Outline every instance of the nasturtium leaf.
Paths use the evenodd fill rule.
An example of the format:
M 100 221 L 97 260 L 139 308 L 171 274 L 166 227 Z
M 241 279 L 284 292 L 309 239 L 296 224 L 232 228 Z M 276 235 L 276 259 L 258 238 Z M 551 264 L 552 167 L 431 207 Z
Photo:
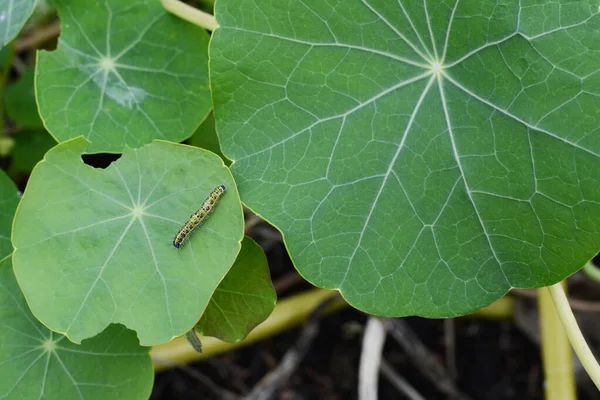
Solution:
M 235 185 L 229 171 L 215 154 L 193 147 L 161 141 L 157 141 L 137 149 L 126 149 L 120 158 L 105 169 L 96 169 L 83 163 L 81 157 L 89 143 L 83 138 L 77 138 L 55 146 L 34 169 L 16 214 L 13 228 L 14 268 L 17 279 L 34 314 L 50 329 L 65 334 L 75 343 L 100 333 L 109 323 L 120 323 L 136 331 L 142 345 L 151 345 L 165 342 L 190 330 L 199 319 L 215 289 L 235 260 L 243 235 L 243 213 Z M 175 234 L 193 212 L 197 210 L 213 188 L 222 183 L 228 188 L 213 214 L 182 248 L 176 249 L 172 244 Z
M 198 128 L 194 134 L 189 138 L 189 144 L 198 147 L 208 150 L 220 156 L 226 165 L 228 166 L 232 163 L 222 154 L 218 137 L 215 128 L 215 123 L 213 114 L 211 113 L 203 123 Z
M 38 112 L 37 104 L 35 99 L 34 78 L 35 68 L 30 68 L 24 72 L 18 81 L 6 89 L 4 96 L 4 101 L 6 113 L 11 120 L 21 127 L 43 129 L 43 124 Z
M 46 399 L 76 400 L 109 399 L 148 399 L 152 387 L 153 377 L 153 368 L 148 348 L 139 346 L 135 333 L 126 329 L 120 325 L 112 325 L 99 335 L 85 341 L 80 345 L 73 344 L 62 335 L 54 333 L 39 322 L 31 312 L 15 279 L 11 266 L 11 257 L 6 257 L 0 264 L 0 317 L 2 321 L 2 345 L 0 345 L 0 398 L 29 400 Z
M 208 81 L 207 62 L 208 33 L 167 13 L 158 1 L 132 2 L 128 0 L 83 1 L 77 0 L 57 0 L 56 5 L 61 21 L 61 33 L 57 49 L 51 52 L 42 51 L 38 55 L 36 90 L 41 115 L 46 127 L 59 142 L 83 135 L 92 143 L 88 152 L 120 152 L 125 146 L 137 147 L 157 139 L 180 141 L 189 138 L 211 109 Z
M 19 32 L 33 11 L 35 4 L 35 0 L 0 0 L 0 33 L 0 47 L 2 47 L 12 40 Z
M 12 180 L 0 169 L 0 259 L 4 258 L 12 253 L 13 249 L 11 242 L 11 231 L 13 218 L 19 202 L 18 189 Z
M 223 280 L 216 289 L 204 313 L 196 326 L 196 330 L 206 336 L 213 336 L 228 342 L 236 342 L 245 338 L 251 330 L 268 317 L 274 308 L 276 301 L 276 295 L 270 277 L 266 257 L 261 247 L 249 237 L 244 237 L 241 249 L 235 262 Z
M 317 286 L 338 289 L 353 306 L 374 314 L 440 317 L 467 313 L 491 303 L 513 287 L 539 287 L 559 281 L 583 266 L 600 248 L 600 17 L 598 0 L 533 2 L 468 0 L 420 1 L 349 0 L 332 2 L 313 0 L 269 0 L 247 1 L 218 0 L 215 15 L 220 25 L 211 41 L 211 83 L 217 128 L 224 154 L 233 161 L 232 171 L 245 204 L 281 229 L 298 272 Z

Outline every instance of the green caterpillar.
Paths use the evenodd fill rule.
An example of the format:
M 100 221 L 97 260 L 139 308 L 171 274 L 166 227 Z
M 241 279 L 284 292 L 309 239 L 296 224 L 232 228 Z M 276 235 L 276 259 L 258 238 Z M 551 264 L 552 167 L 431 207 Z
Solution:
M 191 235 L 209 216 L 218 202 L 221 196 L 225 193 L 226 189 L 224 185 L 219 185 L 212 191 L 196 212 L 192 214 L 188 220 L 180 229 L 175 236 L 173 242 L 174 247 L 179 249 L 185 244 Z

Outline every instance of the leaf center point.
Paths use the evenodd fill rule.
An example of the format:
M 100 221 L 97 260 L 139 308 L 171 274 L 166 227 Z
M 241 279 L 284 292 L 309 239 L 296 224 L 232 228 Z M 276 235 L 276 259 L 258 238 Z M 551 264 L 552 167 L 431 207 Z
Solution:
M 113 71 L 115 67 L 115 62 L 112 58 L 108 57 L 105 57 L 100 60 L 100 67 L 106 71 Z
M 443 64 L 442 63 L 438 61 L 434 61 L 431 65 L 430 67 L 432 72 L 436 75 L 438 75 L 442 72 L 443 68 Z
M 47 339 L 42 343 L 42 347 L 46 352 L 50 353 L 55 351 L 56 347 L 56 341 L 55 341 L 51 339 Z
M 141 218 L 144 212 L 143 206 L 137 205 L 133 207 L 132 211 L 134 218 Z

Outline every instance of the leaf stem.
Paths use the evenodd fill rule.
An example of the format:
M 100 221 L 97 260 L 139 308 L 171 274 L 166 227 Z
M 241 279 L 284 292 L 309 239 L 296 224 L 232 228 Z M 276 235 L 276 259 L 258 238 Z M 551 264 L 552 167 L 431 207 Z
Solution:
M 201 336 L 203 350 L 202 354 L 195 352 L 184 337 L 176 338 L 170 342 L 153 347 L 151 354 L 154 362 L 155 370 L 158 371 L 181 364 L 185 364 L 204 359 L 274 336 L 282 332 L 303 324 L 309 316 L 322 302 L 339 292 L 320 289 L 314 289 L 279 301 L 270 317 L 255 328 L 244 340 L 234 343 L 227 343 L 213 337 Z M 349 306 L 344 301 L 339 300 L 327 308 L 326 312 L 331 312 Z
M 182 19 L 209 31 L 214 31 L 219 26 L 214 16 L 205 12 L 188 5 L 178 0 L 161 0 L 162 5 L 166 10 Z
M 202 354 L 196 353 L 184 337 L 178 337 L 169 342 L 154 347 L 151 353 L 156 371 L 158 371 L 208 358 L 268 338 L 303 324 L 312 312 L 325 300 L 334 295 L 338 292 L 320 289 L 314 289 L 280 300 L 271 315 L 261 324 L 256 327 L 244 340 L 234 343 L 227 343 L 212 337 L 201 336 L 203 348 Z M 507 319 L 512 318 L 514 306 L 514 299 L 509 296 L 505 296 L 489 306 L 465 317 L 493 319 Z M 326 312 L 333 312 L 348 306 L 344 301 L 340 300 L 331 305 Z
M 537 294 L 540 326 L 542 358 L 543 363 L 545 400 L 573 400 L 577 398 L 574 375 L 573 356 L 570 344 L 564 328 L 553 304 L 552 298 L 547 290 L 541 289 L 537 289 Z
M 600 283 L 600 268 L 599 268 L 591 261 L 584 266 L 584 273 L 590 278 L 594 280 L 599 283 Z
M 558 315 L 566 332 L 570 342 L 584 368 L 598 389 L 600 390 L 600 366 L 592 353 L 583 336 L 576 321 L 572 311 L 569 306 L 569 304 L 561 283 L 557 283 L 547 288 L 551 296 Z

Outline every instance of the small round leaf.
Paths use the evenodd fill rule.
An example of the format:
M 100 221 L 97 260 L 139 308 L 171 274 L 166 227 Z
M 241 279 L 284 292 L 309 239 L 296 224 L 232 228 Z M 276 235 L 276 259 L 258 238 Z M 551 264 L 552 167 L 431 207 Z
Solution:
M 235 260 L 243 234 L 243 215 L 236 188 L 229 171 L 218 157 L 212 153 L 189 146 L 157 141 L 138 149 L 126 149 L 121 158 L 104 169 L 95 169 L 83 163 L 80 156 L 89 144 L 84 138 L 78 138 L 55 146 L 34 169 L 15 217 L 13 236 L 15 273 L 33 312 L 45 325 L 77 342 L 100 333 L 109 323 L 121 323 L 137 332 L 142 345 L 163 343 L 190 330 L 198 320 L 215 289 Z M 212 189 L 222 183 L 228 188 L 213 214 L 181 250 L 171 244 L 175 234 L 193 212 L 197 210 Z
M 51 52 L 41 51 L 38 56 L 36 84 L 37 97 L 41 115 L 46 127 L 59 143 L 83 134 L 91 143 L 88 152 L 120 152 L 125 146 L 136 147 L 151 142 L 154 138 L 180 142 L 189 137 L 210 111 L 211 105 L 208 83 L 207 59 L 208 33 L 167 13 L 158 1 L 133 2 L 126 0 L 86 1 L 72 0 L 60 0 L 55 3 L 61 19 L 61 33 L 57 49 Z

